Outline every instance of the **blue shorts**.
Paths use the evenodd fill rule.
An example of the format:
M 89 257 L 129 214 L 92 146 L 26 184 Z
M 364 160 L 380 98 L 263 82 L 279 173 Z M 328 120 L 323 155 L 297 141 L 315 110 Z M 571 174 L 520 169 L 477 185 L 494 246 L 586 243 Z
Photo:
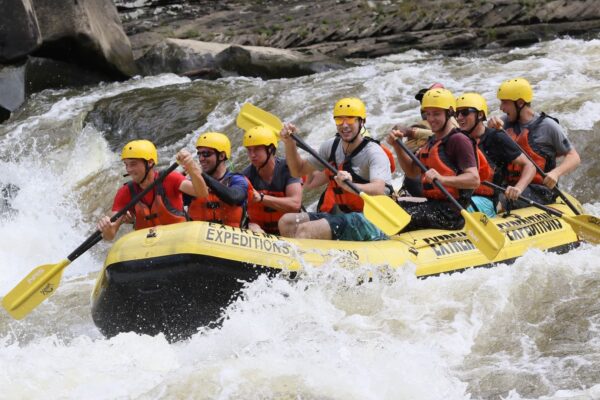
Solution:
M 329 224 L 332 235 L 332 239 L 336 240 L 351 241 L 370 241 L 387 240 L 388 236 L 386 235 L 374 225 L 364 217 L 364 214 L 356 212 L 341 214 L 333 214 L 319 212 L 315 213 L 308 213 L 310 221 L 321 219 L 325 219 Z
M 477 209 L 476 211 L 471 203 L 467 208 L 467 211 L 470 212 L 480 211 L 489 217 L 496 217 L 496 210 L 494 204 L 492 200 L 486 197 L 478 196 L 471 196 L 471 202 L 475 203 Z

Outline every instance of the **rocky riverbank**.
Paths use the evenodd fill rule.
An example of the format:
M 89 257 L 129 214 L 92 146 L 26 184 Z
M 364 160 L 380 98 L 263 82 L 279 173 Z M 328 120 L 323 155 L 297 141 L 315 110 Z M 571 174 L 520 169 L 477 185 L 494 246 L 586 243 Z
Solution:
M 64 0 L 0 0 L 4 10 L 0 22 L 0 121 L 5 119 L 22 104 L 30 94 L 48 88 L 68 87 L 126 78 L 135 74 L 150 75 L 167 72 L 198 78 L 212 79 L 232 75 L 256 76 L 265 79 L 298 76 L 346 66 L 352 63 L 352 59 L 382 56 L 414 49 L 443 51 L 450 55 L 477 49 L 507 49 L 562 35 L 596 37 L 600 31 L 600 2 L 596 0 L 452 0 L 322 0 L 315 2 L 300 0 L 79 0 L 75 2 Z

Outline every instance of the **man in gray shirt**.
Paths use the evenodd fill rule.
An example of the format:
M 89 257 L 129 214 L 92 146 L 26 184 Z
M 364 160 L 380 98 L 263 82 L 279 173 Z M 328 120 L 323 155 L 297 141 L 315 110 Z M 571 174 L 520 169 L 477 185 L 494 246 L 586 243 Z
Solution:
M 337 130 L 336 136 L 322 143 L 318 151 L 320 156 L 331 163 L 339 172 L 335 176 L 313 157 L 301 158 L 295 141 L 291 138 L 291 134 L 298 134 L 298 129 L 291 123 L 285 124 L 280 135 L 285 144 L 287 162 L 293 176 L 298 177 L 311 174 L 316 170 L 325 170 L 330 180 L 324 198 L 327 203 L 322 205 L 320 209 L 328 212 L 310 213 L 296 213 L 286 214 L 279 220 L 279 229 L 282 236 L 304 238 L 365 241 L 372 240 L 382 240 L 388 238 L 381 231 L 365 218 L 362 212 L 364 204 L 362 199 L 344 182 L 348 180 L 355 183 L 359 190 L 369 195 L 389 194 L 391 175 L 389 159 L 379 144 L 363 136 L 366 119 L 366 108 L 362 101 L 356 98 L 345 98 L 338 101 L 334 107 L 334 119 Z M 337 209 L 342 213 L 334 213 Z
M 501 101 L 500 109 L 506 114 L 502 118 L 492 117 L 488 123 L 488 127 L 500 129 L 504 126 L 507 133 L 521 148 L 528 157 L 545 173 L 545 177 L 537 172 L 531 183 L 522 195 L 544 204 L 552 203 L 556 198 L 556 194 L 553 190 L 560 177 L 573 171 L 580 165 L 580 157 L 567 138 L 562 128 L 555 119 L 544 114 L 535 112 L 531 105 L 533 97 L 533 91 L 528 81 L 522 78 L 505 80 L 499 87 L 497 96 Z M 513 164 L 509 164 L 507 174 L 507 183 L 512 185 L 519 180 L 523 168 Z M 523 202 L 515 203 L 514 208 L 526 206 Z M 560 157 L 565 157 L 558 166 L 556 159 Z

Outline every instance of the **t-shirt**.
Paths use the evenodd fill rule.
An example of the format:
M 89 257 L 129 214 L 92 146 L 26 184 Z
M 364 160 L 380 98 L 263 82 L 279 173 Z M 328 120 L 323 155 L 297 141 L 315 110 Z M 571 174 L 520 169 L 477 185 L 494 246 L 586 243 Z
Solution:
M 445 146 L 445 151 L 450 162 L 457 167 L 460 172 L 464 172 L 468 168 L 477 167 L 477 161 L 475 155 L 474 147 L 473 143 L 469 137 L 462 133 L 457 133 L 451 135 L 448 139 Z
M 185 178 L 180 172 L 173 171 L 166 176 L 162 182 L 165 191 L 165 195 L 173 207 L 179 210 L 183 210 L 183 201 L 182 192 L 178 189 Z M 112 208 L 112 212 L 117 212 L 124 208 L 132 199 L 127 183 L 120 188 L 115 196 Z M 156 186 L 151 190 L 140 200 L 150 208 L 154 200 L 156 187 Z M 135 193 L 139 193 L 143 190 L 137 183 L 134 183 Z M 158 177 L 158 172 L 155 172 L 155 177 Z
M 383 150 L 380 145 L 374 142 L 368 142 L 366 146 L 357 154 L 353 157 L 351 163 L 353 172 L 366 180 L 370 181 L 374 178 L 384 180 L 386 184 L 391 184 L 391 171 L 390 162 L 386 154 Z M 334 137 L 322 143 L 317 153 L 326 160 L 328 161 L 335 138 Z M 336 163 L 341 164 L 345 159 L 343 141 L 339 142 L 335 154 Z M 324 170 L 325 168 L 316 158 L 309 156 L 308 160 L 317 170 Z
M 572 145 L 568 139 L 562 127 L 555 121 L 551 118 L 547 117 L 538 122 L 540 115 L 539 113 L 535 113 L 532 119 L 528 122 L 524 124 L 521 124 L 521 130 L 524 128 L 530 129 L 533 124 L 534 139 L 534 143 L 538 144 L 542 152 L 546 155 L 558 157 L 563 156 L 572 149 Z M 507 116 L 503 116 L 504 126 L 507 128 L 515 125 L 508 122 Z
M 242 173 L 248 178 L 256 191 L 265 190 L 276 192 L 280 192 L 284 193 L 288 185 L 295 183 L 301 183 L 301 179 L 292 177 L 285 159 L 275 157 L 275 163 L 274 174 L 270 184 L 262 180 L 256 168 L 252 165 L 250 165 L 244 169 Z
M 491 160 L 497 168 L 501 169 L 505 168 L 508 164 L 520 156 L 522 153 L 517 145 L 504 131 L 500 131 L 486 127 L 484 134 L 479 138 L 479 147 L 490 161 Z

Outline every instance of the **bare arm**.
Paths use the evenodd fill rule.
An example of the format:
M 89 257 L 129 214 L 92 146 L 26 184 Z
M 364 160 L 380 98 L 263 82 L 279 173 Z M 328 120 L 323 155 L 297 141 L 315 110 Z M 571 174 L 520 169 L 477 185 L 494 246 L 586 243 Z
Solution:
M 406 176 L 413 179 L 417 178 L 422 174 L 419 168 L 413 161 L 410 157 L 401 147 L 396 141 L 397 139 L 401 139 L 405 136 L 401 131 L 397 130 L 392 130 L 386 138 L 387 142 L 393 147 L 395 151 L 401 168 L 404 172 Z
M 280 137 L 285 144 L 286 162 L 293 177 L 299 177 L 310 174 L 316 169 L 306 160 L 300 157 L 296 143 L 290 135 L 298 133 L 298 129 L 291 123 L 285 123 L 280 133 Z
M 302 193 L 302 185 L 298 182 L 286 186 L 285 197 L 279 197 L 268 195 L 264 195 L 262 201 L 264 205 L 275 209 L 287 212 L 297 212 L 301 209 Z
M 543 184 L 552 189 L 557 184 L 558 180 L 561 176 L 565 175 L 575 170 L 579 166 L 581 161 L 578 153 L 573 147 L 564 157 L 561 163 L 555 168 L 552 171 L 548 172 Z
M 430 183 L 432 183 L 434 179 L 438 179 L 444 186 L 453 187 L 459 189 L 476 189 L 480 184 L 479 174 L 476 167 L 470 167 L 465 169 L 465 171 L 459 175 L 455 176 L 445 176 L 441 175 L 434 169 L 429 169 L 425 174 L 425 180 Z
M 181 184 L 179 189 L 183 192 L 193 196 L 202 198 L 207 197 L 209 193 L 207 185 L 202 175 L 202 169 L 198 162 L 194 158 L 188 150 L 182 148 L 177 155 L 177 160 L 186 170 L 191 179 L 191 182 L 186 180 Z
M 512 162 L 523 167 L 519 180 L 514 186 L 507 186 L 505 193 L 506 197 L 510 200 L 516 200 L 531 182 L 536 174 L 536 169 L 533 163 L 522 153 Z

